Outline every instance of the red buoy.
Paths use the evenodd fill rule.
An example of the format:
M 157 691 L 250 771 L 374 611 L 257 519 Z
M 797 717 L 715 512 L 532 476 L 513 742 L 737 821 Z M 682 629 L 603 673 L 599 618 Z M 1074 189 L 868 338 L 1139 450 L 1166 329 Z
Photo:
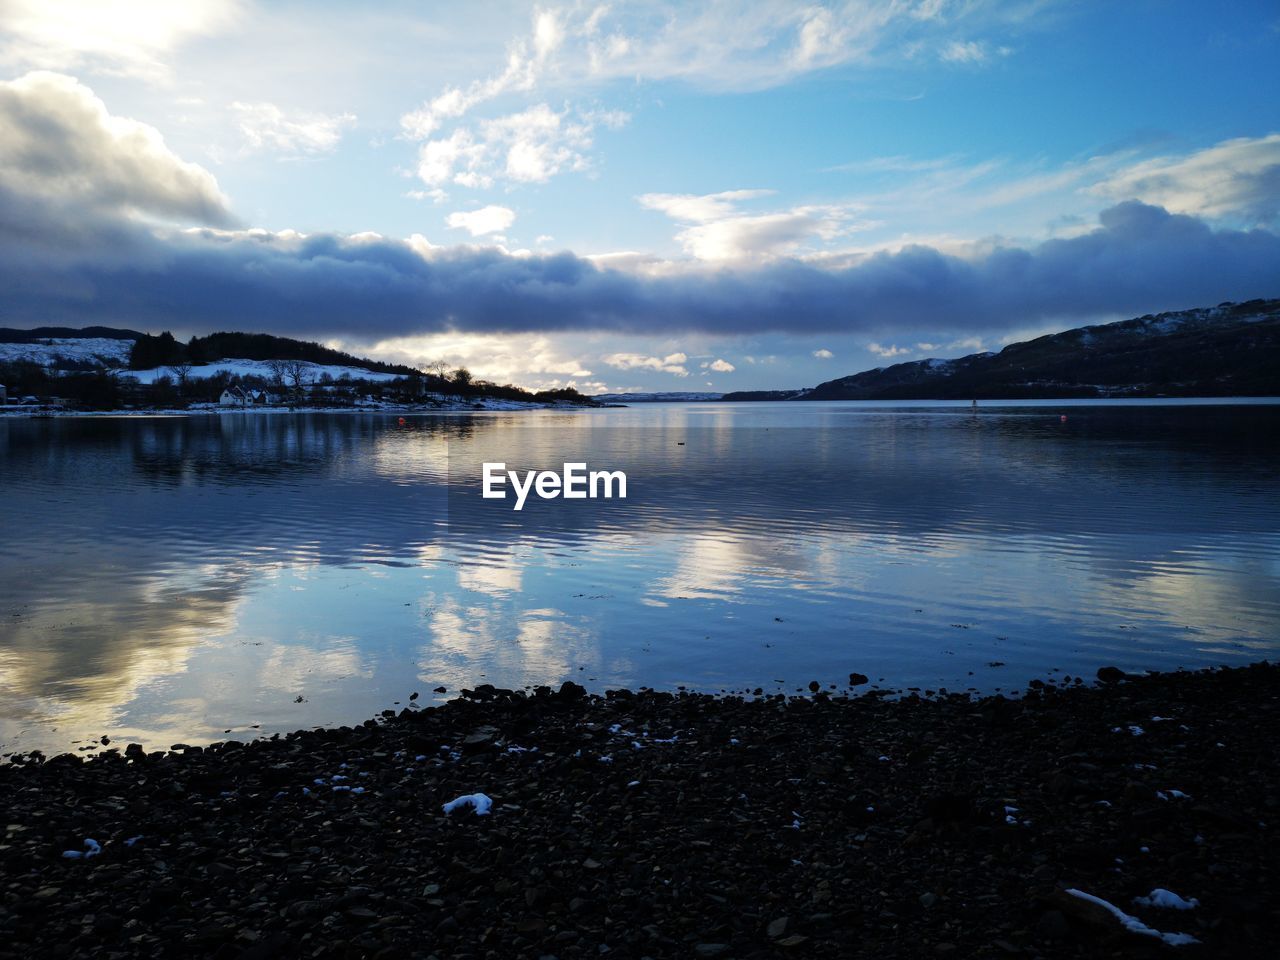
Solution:
M 1060 422 L 1066 422 L 1067 420 L 1067 416 L 1065 415 L 1060 415 Z

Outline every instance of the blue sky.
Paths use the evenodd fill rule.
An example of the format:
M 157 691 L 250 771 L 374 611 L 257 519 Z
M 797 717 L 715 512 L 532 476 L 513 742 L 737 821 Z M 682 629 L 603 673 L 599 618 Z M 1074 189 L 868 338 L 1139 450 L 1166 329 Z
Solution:
M 1158 310 L 1280 294 L 1280 10 L 1272 3 L 908 0 L 880 3 L 382 4 L 0 0 L 0 193 L 6 260 L 0 324 L 111 323 L 186 333 L 241 327 L 312 337 L 384 358 L 468 365 L 479 376 L 538 387 L 573 383 L 585 390 L 722 390 L 801 386 L 890 362 L 987 350 L 1036 333 Z

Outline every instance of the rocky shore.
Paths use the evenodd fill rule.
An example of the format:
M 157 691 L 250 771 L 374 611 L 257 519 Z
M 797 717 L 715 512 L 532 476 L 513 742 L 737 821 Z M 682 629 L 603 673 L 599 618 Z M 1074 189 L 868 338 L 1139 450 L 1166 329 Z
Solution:
M 1130 678 L 1108 669 L 1088 683 L 1035 684 L 1022 699 L 857 695 L 865 678 L 853 674 L 849 689 L 792 698 L 615 692 L 596 698 L 574 685 L 521 693 L 481 687 L 436 709 L 405 708 L 357 726 L 151 753 L 120 743 L 96 758 L 19 756 L 0 766 L 0 956 L 583 958 L 1270 956 L 1280 932 L 1277 880 L 1280 870 L 1280 668 L 1267 666 Z

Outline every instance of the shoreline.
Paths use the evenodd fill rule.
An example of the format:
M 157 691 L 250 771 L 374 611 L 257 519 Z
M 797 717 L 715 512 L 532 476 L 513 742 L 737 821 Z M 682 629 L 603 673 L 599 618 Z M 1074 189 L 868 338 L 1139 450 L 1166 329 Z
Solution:
M 271 415 L 294 414 L 399 414 L 428 415 L 444 413 L 514 412 L 532 410 L 560 409 L 573 410 L 606 409 L 607 405 L 532 402 L 492 400 L 427 406 L 395 404 L 365 407 L 283 406 L 243 407 L 212 404 L 205 407 L 101 410 L 37 409 L 0 409 L 0 416 L 15 419 L 50 419 L 74 417 L 108 418 L 115 417 L 175 417 L 199 415 Z
M 1057 687 L 1037 680 L 1018 701 L 1003 697 L 765 696 L 752 698 L 644 691 L 589 695 L 573 684 L 528 694 L 482 687 L 435 707 L 389 711 L 364 724 L 150 753 L 118 742 L 94 758 L 21 756 L 0 767 L 0 797 L 7 823 L 0 858 L 7 885 L 0 906 L 0 956 L 30 955 L 353 956 L 596 957 L 618 957 L 1219 956 L 1260 956 L 1279 932 L 1280 665 L 1261 665 L 1127 677 L 1103 668 L 1098 685 Z M 493 798 L 491 814 L 443 813 L 442 804 L 478 792 Z M 1162 888 L 1199 905 L 1184 911 L 1134 902 Z

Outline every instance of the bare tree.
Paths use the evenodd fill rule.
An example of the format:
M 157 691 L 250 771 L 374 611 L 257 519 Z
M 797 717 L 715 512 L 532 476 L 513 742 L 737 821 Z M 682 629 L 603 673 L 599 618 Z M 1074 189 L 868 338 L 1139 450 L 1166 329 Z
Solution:
M 448 379 L 449 373 L 449 364 L 442 359 L 433 361 L 427 364 L 425 368 L 426 372 L 432 376 L 442 380 Z
M 179 394 L 181 395 L 186 393 L 187 386 L 193 366 L 189 361 L 184 359 L 168 366 L 168 370 L 173 377 L 177 384 Z
M 284 374 L 296 395 L 301 395 L 303 388 L 311 382 L 312 376 L 312 368 L 307 362 L 300 360 L 287 360 L 285 364 Z
M 287 373 L 287 366 L 288 362 L 283 360 L 273 359 L 267 361 L 267 366 L 273 386 L 278 394 L 283 395 L 285 388 Z

